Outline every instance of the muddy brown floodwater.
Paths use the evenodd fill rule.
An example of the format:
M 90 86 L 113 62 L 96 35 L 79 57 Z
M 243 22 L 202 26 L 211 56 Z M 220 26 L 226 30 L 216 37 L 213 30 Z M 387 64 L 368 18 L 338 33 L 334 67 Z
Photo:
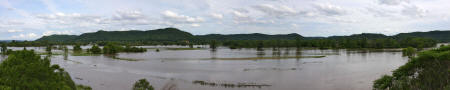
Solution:
M 190 90 L 370 90 L 374 80 L 385 74 L 389 74 L 395 69 L 407 62 L 407 58 L 402 56 L 402 52 L 396 52 L 391 50 L 371 52 L 370 51 L 348 50 L 343 49 L 339 50 L 328 50 L 306 49 L 301 50 L 301 53 L 297 53 L 294 48 L 290 50 L 282 49 L 278 52 L 273 52 L 272 49 L 266 49 L 262 52 L 258 52 L 253 49 L 238 49 L 232 50 L 225 48 L 219 48 L 215 53 L 207 49 L 189 50 L 169 50 L 163 48 L 172 48 L 170 47 L 147 46 L 149 52 L 141 53 L 119 53 L 117 57 L 137 60 L 130 61 L 114 59 L 107 56 L 68 56 L 68 60 L 64 60 L 62 55 L 52 56 L 52 64 L 58 64 L 66 69 L 70 74 L 76 83 L 90 86 L 95 90 L 130 90 L 134 82 L 145 77 L 156 90 L 165 89 Z M 276 59 L 267 58 L 259 60 L 258 57 L 273 57 L 271 56 L 284 57 L 294 57 L 294 58 L 282 58 Z M 294 56 L 322 56 L 326 57 L 316 58 L 296 58 Z M 29 47 L 28 49 L 36 49 L 36 51 L 42 51 L 46 48 Z M 252 58 L 256 59 L 246 60 L 234 60 L 241 58 Z M 236 58 L 232 60 L 223 60 L 218 58 Z M 161 48 L 158 53 L 152 48 Z M 181 46 L 171 46 L 175 48 Z M 23 49 L 13 47 L 13 49 Z M 55 50 L 55 52 L 63 52 L 61 51 Z

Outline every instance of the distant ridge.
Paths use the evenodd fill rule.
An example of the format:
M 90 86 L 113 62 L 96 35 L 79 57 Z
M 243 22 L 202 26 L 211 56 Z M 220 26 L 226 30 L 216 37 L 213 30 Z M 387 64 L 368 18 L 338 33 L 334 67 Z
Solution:
M 405 37 L 409 36 L 414 37 L 420 37 L 429 38 L 443 42 L 450 42 L 450 30 L 444 30 L 442 31 L 438 30 L 434 30 L 436 31 L 422 32 L 418 32 L 404 33 L 400 33 L 394 36 L 401 37 Z
M 371 33 L 354 34 L 347 36 L 341 36 L 319 37 L 304 37 L 296 33 L 286 34 L 281 34 L 271 35 L 258 33 L 244 34 L 218 34 L 196 35 L 192 35 L 191 33 L 180 30 L 176 28 L 164 28 L 162 29 L 151 30 L 143 31 L 138 30 L 120 31 L 105 31 L 101 30 L 96 32 L 89 33 L 85 33 L 80 35 L 56 35 L 44 36 L 36 40 L 37 41 L 63 42 L 84 42 L 107 41 L 177 41 L 190 40 L 194 41 L 199 40 L 203 41 L 208 40 L 220 40 L 218 41 L 227 40 L 287 40 L 304 39 L 308 40 L 313 39 L 323 39 L 327 38 L 330 39 L 353 38 L 365 38 L 369 39 L 386 38 L 393 38 L 416 37 L 420 37 L 429 38 L 443 42 L 450 42 L 450 31 L 438 31 L 420 32 L 402 33 L 392 36 L 387 36 L 383 34 Z
M 291 40 L 300 39 L 304 37 L 296 33 L 286 34 L 269 35 L 265 34 L 257 33 L 253 33 L 251 34 L 230 34 L 226 35 L 218 34 L 198 35 L 196 36 L 199 38 L 206 40 Z

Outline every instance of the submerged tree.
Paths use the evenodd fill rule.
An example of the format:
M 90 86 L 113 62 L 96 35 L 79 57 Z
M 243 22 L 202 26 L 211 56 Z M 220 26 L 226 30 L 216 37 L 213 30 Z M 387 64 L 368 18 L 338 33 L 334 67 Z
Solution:
M 1 47 L 1 51 L 3 55 L 6 55 L 7 53 L 7 48 L 6 44 L 2 44 Z
M 73 52 L 76 52 L 77 53 L 82 51 L 82 49 L 80 45 L 78 44 L 76 44 L 73 48 Z
M 133 87 L 133 90 L 154 90 L 154 89 L 146 79 L 141 79 L 136 82 L 135 83 Z
M 216 50 L 217 46 L 217 42 L 214 40 L 212 40 L 209 45 L 210 45 L 210 47 L 214 52 Z
M 68 60 L 68 55 L 69 51 L 67 46 L 63 46 L 64 54 L 63 53 L 64 59 L 64 60 Z
M 97 45 L 94 45 L 90 48 L 92 49 L 89 49 L 90 52 L 94 54 L 101 54 L 101 50 L 102 51 Z
M 46 51 L 48 55 L 52 55 L 52 45 L 47 45 L 46 50 Z
M 411 47 L 406 48 L 402 49 L 402 53 L 404 57 L 405 56 L 411 57 L 410 58 L 414 56 L 417 51 L 415 51 L 417 50 Z

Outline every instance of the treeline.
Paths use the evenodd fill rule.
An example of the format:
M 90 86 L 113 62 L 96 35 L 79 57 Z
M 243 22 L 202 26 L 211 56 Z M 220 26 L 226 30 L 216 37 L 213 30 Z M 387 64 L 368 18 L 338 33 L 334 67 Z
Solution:
M 407 37 L 409 38 L 403 38 L 399 39 L 393 38 L 379 38 L 375 39 L 361 38 L 350 38 L 328 39 L 323 39 L 303 40 L 299 39 L 295 40 L 237 40 L 223 41 L 221 42 L 223 46 L 227 46 L 231 48 L 231 49 L 240 48 L 256 48 L 260 46 L 268 48 L 287 47 L 314 47 L 323 49 L 338 48 L 379 48 L 377 49 L 384 48 L 399 48 L 410 47 L 419 48 L 432 47 L 436 45 L 437 41 L 431 39 L 425 38 L 411 37 Z
M 418 55 L 409 54 L 410 60 L 404 65 L 393 71 L 392 75 L 385 75 L 378 79 L 374 81 L 373 88 L 376 90 L 450 90 L 450 46 L 444 46 L 437 49 L 433 49 L 428 51 L 424 51 L 417 54 Z M 405 51 L 414 52 L 414 50 L 405 49 Z M 408 48 L 411 49 L 413 48 Z
M 125 47 L 114 43 L 109 43 L 102 47 L 101 49 L 99 46 L 95 45 L 94 44 L 91 48 L 87 49 L 87 52 L 94 54 L 115 54 L 121 52 L 145 52 L 148 50 L 144 48 L 140 48 L 132 46 L 126 45 Z M 81 49 L 79 45 L 76 45 L 74 48 L 74 52 L 78 52 L 82 50 L 79 49 Z

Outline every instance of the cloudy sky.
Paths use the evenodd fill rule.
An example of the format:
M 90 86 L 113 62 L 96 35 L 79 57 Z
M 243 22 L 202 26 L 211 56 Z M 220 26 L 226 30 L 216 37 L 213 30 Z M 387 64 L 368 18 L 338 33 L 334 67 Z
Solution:
M 214 33 L 225 34 L 250 33 L 282 34 L 293 33 L 298 33 L 304 36 L 320 36 L 347 35 L 361 33 L 381 33 L 389 35 L 405 32 L 439 30 L 450 30 L 450 24 L 449 18 L 450 14 L 450 0 L 0 0 L 0 40 L 12 39 L 19 40 L 33 40 L 46 35 L 57 34 L 72 34 L 77 35 L 88 32 L 94 32 L 100 30 L 114 31 L 121 30 L 148 30 L 169 27 L 175 27 L 185 31 L 191 32 L 195 35 L 201 35 Z

